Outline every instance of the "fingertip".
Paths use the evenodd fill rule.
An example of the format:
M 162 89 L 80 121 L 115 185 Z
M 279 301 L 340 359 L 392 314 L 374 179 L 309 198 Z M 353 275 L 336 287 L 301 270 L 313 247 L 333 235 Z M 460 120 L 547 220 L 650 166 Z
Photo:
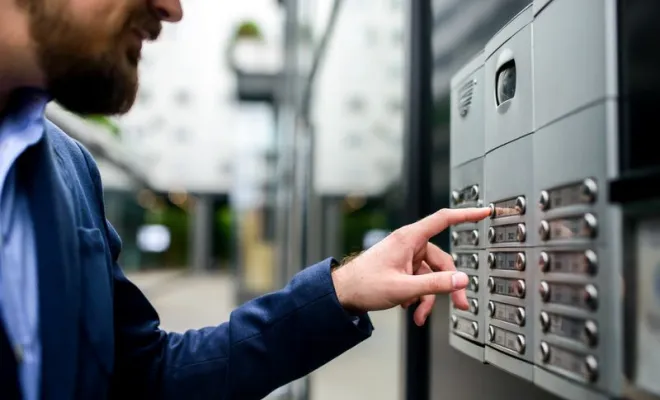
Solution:
M 469 282 L 469 278 L 468 278 L 467 274 L 466 274 L 462 272 L 457 272 L 453 273 L 451 278 L 453 290 L 460 290 L 466 288 Z
M 480 207 L 472 209 L 474 210 L 475 218 L 479 220 L 483 220 L 491 215 L 492 211 L 490 207 Z
M 424 313 L 420 312 L 416 312 L 414 315 L 413 319 L 415 323 L 418 327 L 421 327 L 425 324 L 427 317 L 428 316 Z
M 452 293 L 451 296 L 452 301 L 455 307 L 461 310 L 465 311 L 469 310 L 469 305 L 467 297 L 465 290 L 460 290 Z

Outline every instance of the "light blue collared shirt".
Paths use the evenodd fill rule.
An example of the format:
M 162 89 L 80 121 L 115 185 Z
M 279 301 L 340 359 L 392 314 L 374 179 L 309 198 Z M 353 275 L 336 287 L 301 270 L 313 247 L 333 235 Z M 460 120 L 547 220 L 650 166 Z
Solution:
M 38 286 L 36 241 L 26 193 L 21 182 L 17 180 L 16 161 L 27 148 L 37 143 L 44 136 L 45 124 L 44 110 L 49 98 L 43 93 L 32 90 L 22 90 L 12 96 L 5 111 L 5 116 L 0 118 L 0 319 L 15 350 L 19 367 L 18 374 L 24 400 L 37 400 L 39 396 L 41 365 L 41 348 L 38 325 Z

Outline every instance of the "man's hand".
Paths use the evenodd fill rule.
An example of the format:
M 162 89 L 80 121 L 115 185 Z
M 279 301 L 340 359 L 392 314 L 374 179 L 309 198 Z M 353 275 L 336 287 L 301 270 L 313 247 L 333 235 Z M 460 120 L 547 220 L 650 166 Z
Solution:
M 413 224 L 402 227 L 365 252 L 334 271 L 332 275 L 338 299 L 344 308 L 353 312 L 365 312 L 389 309 L 399 305 L 406 307 L 421 300 L 413 318 L 418 326 L 423 325 L 431 311 L 435 300 L 435 293 L 451 293 L 454 304 L 461 309 L 469 309 L 465 289 L 468 283 L 468 276 L 461 272 L 457 272 L 451 256 L 433 244 L 429 243 L 430 239 L 450 226 L 466 222 L 477 222 L 490 215 L 490 208 L 467 208 L 465 209 L 443 209 Z

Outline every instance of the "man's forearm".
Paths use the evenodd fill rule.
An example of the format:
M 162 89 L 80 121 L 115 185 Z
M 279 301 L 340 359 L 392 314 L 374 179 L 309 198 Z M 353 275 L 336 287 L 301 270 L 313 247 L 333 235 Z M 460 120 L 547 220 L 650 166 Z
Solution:
M 189 331 L 183 334 L 169 334 L 164 342 L 160 358 L 148 369 L 161 371 L 155 383 L 159 386 L 157 390 L 166 398 L 183 398 L 188 393 L 203 393 L 203 397 L 246 400 L 262 398 L 278 387 L 306 375 L 359 343 L 370 336 L 373 328 L 367 315 L 354 316 L 342 308 L 336 295 L 331 274 L 331 260 L 326 260 L 302 271 L 282 290 L 262 296 L 247 303 L 232 312 L 229 322 L 219 326 Z M 136 355 L 141 349 L 134 349 Z

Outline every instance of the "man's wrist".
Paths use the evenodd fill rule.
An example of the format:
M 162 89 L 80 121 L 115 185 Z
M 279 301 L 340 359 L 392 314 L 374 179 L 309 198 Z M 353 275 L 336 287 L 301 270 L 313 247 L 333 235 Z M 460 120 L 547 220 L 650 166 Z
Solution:
M 358 316 L 364 314 L 364 312 L 358 309 L 351 301 L 352 296 L 350 295 L 351 291 L 350 267 L 345 269 L 345 266 L 354 260 L 359 255 L 357 254 L 344 258 L 341 263 L 333 260 L 331 264 L 331 276 L 337 298 L 343 309 L 353 316 Z

